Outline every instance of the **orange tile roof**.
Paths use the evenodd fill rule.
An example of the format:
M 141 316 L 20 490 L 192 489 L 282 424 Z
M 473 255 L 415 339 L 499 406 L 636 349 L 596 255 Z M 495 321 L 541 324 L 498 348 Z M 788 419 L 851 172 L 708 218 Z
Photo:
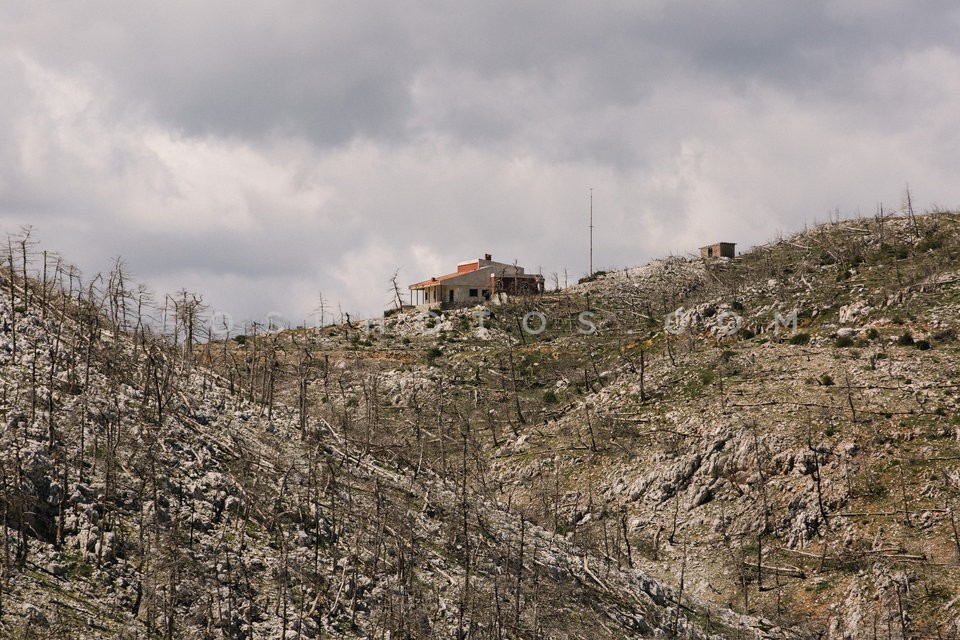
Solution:
M 410 285 L 409 288 L 412 289 L 423 288 L 437 284 L 448 279 L 463 275 L 464 272 L 458 272 L 445 275 L 439 277 L 435 277 L 425 281 Z

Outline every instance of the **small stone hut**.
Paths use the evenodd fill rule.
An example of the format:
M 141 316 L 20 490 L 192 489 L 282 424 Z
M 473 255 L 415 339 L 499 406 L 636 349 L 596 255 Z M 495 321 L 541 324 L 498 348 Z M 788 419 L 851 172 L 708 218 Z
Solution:
M 704 259 L 708 259 L 720 257 L 733 258 L 735 257 L 735 249 L 736 243 L 724 242 L 721 242 L 705 246 L 700 248 L 701 256 Z

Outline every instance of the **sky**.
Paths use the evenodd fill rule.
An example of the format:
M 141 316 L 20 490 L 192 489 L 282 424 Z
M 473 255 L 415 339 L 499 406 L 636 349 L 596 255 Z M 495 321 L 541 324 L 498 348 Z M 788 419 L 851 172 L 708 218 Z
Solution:
M 281 322 L 315 324 L 321 296 L 329 314 L 373 315 L 390 306 L 393 274 L 403 288 L 484 254 L 546 274 L 547 284 L 573 282 L 589 270 L 588 220 L 593 197 L 595 270 L 632 266 L 722 240 L 748 248 L 829 218 L 898 209 L 908 184 L 918 207 L 960 207 L 960 6 L 952 0 L 846 0 L 783 2 L 764 0 L 509 1 L 325 1 L 167 0 L 163 2 L 3 0 L 0 11 L 0 231 L 15 235 L 28 224 L 41 249 L 56 252 L 91 277 L 121 257 L 131 277 L 159 295 L 184 289 L 200 293 L 209 309 L 239 323 L 271 317 Z

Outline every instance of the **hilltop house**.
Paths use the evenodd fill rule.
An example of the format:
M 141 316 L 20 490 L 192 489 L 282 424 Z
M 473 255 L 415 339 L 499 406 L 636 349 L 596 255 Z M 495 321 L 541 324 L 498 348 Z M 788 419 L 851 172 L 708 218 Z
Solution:
M 447 306 L 483 303 L 498 298 L 499 294 L 516 295 L 542 293 L 544 289 L 544 279 L 542 275 L 525 273 L 524 268 L 515 265 L 493 261 L 490 253 L 481 258 L 457 263 L 457 272 L 446 275 L 438 276 L 409 286 L 412 304 L 436 304 Z
M 735 258 L 735 243 L 725 242 L 721 242 L 705 246 L 700 248 L 701 258 L 706 259 L 721 257 L 731 258 Z

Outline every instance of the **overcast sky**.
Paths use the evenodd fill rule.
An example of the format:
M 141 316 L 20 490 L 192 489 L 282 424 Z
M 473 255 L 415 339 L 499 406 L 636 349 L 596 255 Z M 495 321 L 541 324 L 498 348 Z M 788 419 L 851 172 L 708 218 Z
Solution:
M 353 1 L 336 3 L 313 0 L 176 2 L 2 0 L 0 9 L 0 230 L 10 234 L 29 223 L 45 249 L 58 252 L 91 275 L 122 255 L 135 278 L 158 293 L 185 288 L 203 293 L 210 306 L 244 320 L 278 312 L 295 324 L 309 318 L 320 296 L 354 315 L 376 312 L 389 304 L 389 279 L 397 269 L 403 285 L 453 270 L 455 262 L 485 254 L 549 274 L 567 269 L 571 281 L 587 272 L 589 192 L 594 189 L 595 268 L 631 266 L 718 240 L 735 241 L 744 249 L 840 213 L 872 215 L 878 202 L 898 209 L 907 182 L 920 206 L 960 206 L 960 9 L 954 0 L 711 1 L 529 2 Z

